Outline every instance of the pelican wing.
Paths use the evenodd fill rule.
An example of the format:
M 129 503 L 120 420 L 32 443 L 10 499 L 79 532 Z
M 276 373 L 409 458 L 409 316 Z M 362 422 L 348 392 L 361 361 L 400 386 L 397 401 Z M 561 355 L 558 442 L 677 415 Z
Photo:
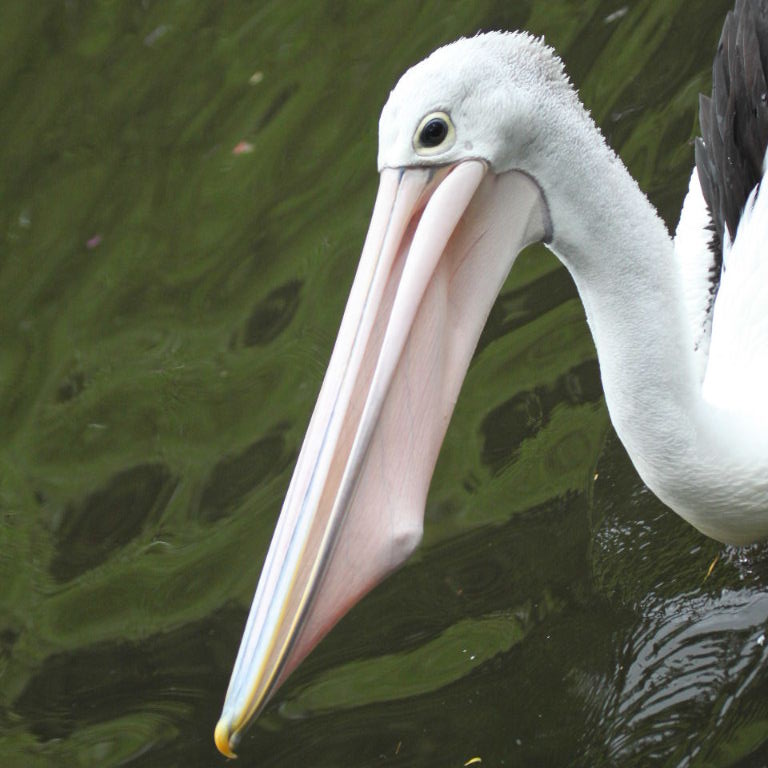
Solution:
M 768 202 L 761 193 L 768 136 L 768 76 L 768 2 L 737 0 L 734 10 L 727 15 L 713 64 L 712 95 L 700 97 L 700 121 L 702 137 L 696 141 L 696 162 L 674 243 L 682 277 L 686 304 L 706 400 L 729 410 L 753 413 L 755 404 L 767 411 L 757 390 L 764 388 L 767 350 L 768 260 L 763 256 L 764 244 L 768 243 Z
M 733 246 L 725 249 L 722 276 L 714 307 L 709 354 L 703 392 L 707 400 L 724 408 L 747 415 L 751 418 L 768 421 L 768 407 L 766 399 L 766 386 L 768 382 L 768 237 L 768 190 L 762 182 L 751 194 L 742 214 Z

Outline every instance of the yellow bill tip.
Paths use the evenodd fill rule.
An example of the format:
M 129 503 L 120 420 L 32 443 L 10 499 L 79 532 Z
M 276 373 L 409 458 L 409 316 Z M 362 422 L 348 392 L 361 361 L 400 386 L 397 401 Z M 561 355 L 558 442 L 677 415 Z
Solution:
M 228 725 L 223 720 L 219 720 L 216 726 L 214 734 L 214 739 L 217 749 L 225 756 L 229 758 L 235 759 L 237 756 L 232 750 L 230 743 L 230 734 Z

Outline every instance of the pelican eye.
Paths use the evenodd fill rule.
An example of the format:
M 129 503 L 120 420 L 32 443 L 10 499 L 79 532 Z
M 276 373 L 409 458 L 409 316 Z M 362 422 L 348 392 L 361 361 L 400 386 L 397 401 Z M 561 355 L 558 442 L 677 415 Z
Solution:
M 448 124 L 441 118 L 433 118 L 425 124 L 420 133 L 420 141 L 423 147 L 435 147 L 442 143 L 448 133 Z
M 416 131 L 413 141 L 414 148 L 419 155 L 430 155 L 445 151 L 452 146 L 455 139 L 455 130 L 449 115 L 443 112 L 435 112 L 429 114 L 422 119 Z

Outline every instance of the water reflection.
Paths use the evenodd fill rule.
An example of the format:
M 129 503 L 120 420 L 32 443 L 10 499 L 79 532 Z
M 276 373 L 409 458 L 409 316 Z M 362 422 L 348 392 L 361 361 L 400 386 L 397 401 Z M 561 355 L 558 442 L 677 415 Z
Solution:
M 57 525 L 54 543 L 55 551 L 50 564 L 50 573 L 56 581 L 67 581 L 102 563 L 137 537 L 145 527 L 155 522 L 167 504 L 178 480 L 172 478 L 166 466 L 146 464 L 122 471 L 110 479 L 106 487 L 95 491 L 79 504 L 72 504 L 65 509 Z
M 333 3 L 65 3 L 0 5 L 0 199 L 0 564 L 0 766 L 218 764 L 211 737 L 260 565 L 332 344 L 374 196 L 376 115 L 397 74 L 439 43 L 482 28 L 530 27 L 556 44 L 599 122 L 670 224 L 675 222 L 691 165 L 697 91 L 706 87 L 712 53 L 729 0 L 701 4 L 688 1 Z M 762 765 L 768 761 L 765 568 L 723 560 L 704 578 L 719 549 L 678 520 L 644 491 L 615 441 L 610 441 L 593 349 L 572 283 L 543 249 L 523 256 L 493 311 L 470 370 L 430 491 L 424 547 L 412 562 L 357 607 L 297 673 L 242 746 L 242 765 L 461 765 L 475 755 L 486 765 Z
M 607 599 L 629 609 L 628 621 L 616 627 L 613 645 L 614 666 L 597 678 L 582 677 L 578 684 L 591 709 L 590 743 L 604 746 L 588 750 L 587 757 L 595 763 L 630 765 L 669 764 L 684 766 L 734 764 L 747 755 L 762 755 L 768 735 L 768 700 L 765 696 L 768 671 L 768 597 L 765 593 L 766 548 L 733 551 L 710 570 L 711 561 L 720 548 L 680 529 L 670 514 L 640 486 L 627 459 L 617 452 L 615 460 L 602 463 L 611 480 L 609 488 L 596 487 L 595 506 L 606 514 L 595 540 L 595 581 Z M 687 559 L 678 555 L 687 549 Z

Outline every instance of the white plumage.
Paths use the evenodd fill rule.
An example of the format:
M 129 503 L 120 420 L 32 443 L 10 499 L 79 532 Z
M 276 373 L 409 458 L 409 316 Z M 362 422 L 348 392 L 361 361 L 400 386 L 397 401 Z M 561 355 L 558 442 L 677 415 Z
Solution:
M 688 192 L 684 201 L 674 241 L 675 256 L 683 282 L 683 295 L 694 346 L 697 373 L 703 383 L 707 367 L 715 294 L 715 264 L 711 244 L 713 239 L 712 220 L 702 192 L 697 169 L 693 167 Z
M 703 398 L 710 404 L 754 421 L 755 428 L 768 433 L 768 404 L 765 399 L 768 373 L 768 196 L 763 185 L 754 188 L 747 199 L 734 242 L 726 236 L 722 245 L 722 271 L 717 273 L 713 254 L 714 236 L 711 217 L 702 193 L 697 171 L 694 167 L 675 237 L 675 255 L 683 282 L 685 304 L 692 333 L 697 367 L 701 374 Z
M 722 408 L 741 414 L 753 429 L 768 434 L 768 189 L 764 182 L 751 192 L 741 218 L 733 245 L 726 241 L 723 246 L 723 271 L 713 311 L 710 346 L 703 393 L 707 401 Z

